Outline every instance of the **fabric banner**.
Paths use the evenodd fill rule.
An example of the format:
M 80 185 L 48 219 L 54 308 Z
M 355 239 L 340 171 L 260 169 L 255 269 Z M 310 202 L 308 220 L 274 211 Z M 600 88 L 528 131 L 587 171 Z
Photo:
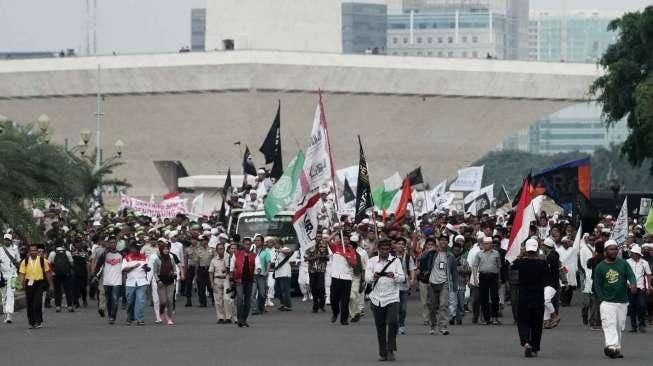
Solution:
M 330 182 L 332 171 L 330 151 L 326 126 L 326 121 L 321 100 L 316 107 L 313 124 L 308 147 L 306 151 L 303 169 L 300 177 L 301 187 L 301 195 L 306 196 L 313 193 L 318 192 L 321 186 Z
M 483 188 L 480 190 L 472 192 L 465 196 L 464 201 L 465 211 L 472 214 L 477 215 L 485 210 L 490 208 L 494 200 L 494 196 L 493 189 L 494 189 L 493 184 Z
M 451 206 L 455 198 L 455 194 L 451 192 L 447 192 L 442 195 L 434 197 L 434 202 L 435 208 L 440 210 L 449 209 Z
M 317 235 L 318 225 L 318 213 L 319 209 L 317 204 L 320 200 L 320 194 L 315 194 L 306 202 L 299 207 L 294 216 L 293 221 L 293 226 L 297 235 L 301 251 L 305 251 L 315 245 L 315 240 Z
M 146 215 L 151 217 L 172 218 L 179 214 L 187 214 L 188 211 L 185 200 L 180 199 L 178 198 L 164 201 L 160 203 L 143 201 L 126 195 L 121 195 L 121 209 L 130 208 L 139 214 Z
M 402 188 L 403 180 L 401 176 L 397 171 L 396 173 L 389 177 L 385 179 L 384 180 L 384 187 L 385 191 L 394 191 L 398 190 Z
M 458 170 L 458 174 L 456 179 L 449 187 L 449 191 L 477 191 L 481 189 L 482 179 L 483 179 L 484 165 L 479 167 L 470 167 Z
M 304 157 L 303 153 L 300 149 L 295 157 L 291 162 L 285 171 L 276 183 L 272 186 L 265 199 L 264 204 L 264 208 L 268 221 L 271 221 L 277 213 L 291 206 L 296 192 L 299 179 L 299 175 L 304 163 Z
M 640 205 L 638 214 L 641 216 L 645 216 L 648 215 L 650 209 L 651 209 L 653 200 L 650 198 L 641 197 L 640 201 Z
M 623 204 L 613 228 L 610 238 L 616 241 L 620 247 L 625 241 L 628 233 L 628 218 L 627 199 L 625 196 Z

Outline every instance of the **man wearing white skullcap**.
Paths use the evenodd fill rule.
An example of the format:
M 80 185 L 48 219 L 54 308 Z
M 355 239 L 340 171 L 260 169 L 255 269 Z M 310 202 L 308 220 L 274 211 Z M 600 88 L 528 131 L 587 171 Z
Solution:
M 637 292 L 630 294 L 628 311 L 631 323 L 631 332 L 634 333 L 638 331 L 638 326 L 641 333 L 646 333 L 646 298 L 649 292 L 651 281 L 651 270 L 648 262 L 642 259 L 642 250 L 639 245 L 635 244 L 630 248 L 630 257 L 627 261 L 635 276 L 637 284 Z
M 594 285 L 600 305 L 600 310 L 605 342 L 604 354 L 611 358 L 624 358 L 621 352 L 622 344 L 622 333 L 625 328 L 627 309 L 629 298 L 629 287 L 631 293 L 637 293 L 637 281 L 631 268 L 624 260 L 618 257 L 619 248 L 615 240 L 610 239 L 605 242 L 605 259 L 595 267 L 593 273 Z

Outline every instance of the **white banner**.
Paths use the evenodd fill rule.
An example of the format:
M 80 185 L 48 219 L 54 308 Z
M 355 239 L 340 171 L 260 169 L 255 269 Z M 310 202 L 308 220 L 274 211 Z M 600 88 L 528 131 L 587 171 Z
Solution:
M 326 128 L 326 124 L 321 102 L 317 106 L 315 113 L 313 125 L 309 143 L 306 153 L 303 169 L 300 175 L 301 191 L 301 195 L 305 196 L 310 192 L 317 192 L 323 184 L 328 183 L 331 179 L 331 164 L 328 139 Z
M 477 191 L 481 189 L 482 181 L 483 177 L 484 165 L 479 167 L 470 167 L 458 170 L 458 174 L 456 179 L 449 187 L 449 191 Z
M 627 237 L 628 231 L 628 224 L 627 201 L 627 197 L 625 197 L 622 207 L 613 228 L 610 238 L 616 241 L 620 247 L 625 241 Z
M 121 195 L 121 209 L 126 208 L 132 208 L 136 213 L 152 217 L 169 218 L 173 218 L 179 213 L 184 214 L 188 213 L 185 200 L 178 199 L 166 200 L 160 203 L 143 201 L 126 195 Z
M 431 192 L 437 196 L 442 196 L 445 194 L 446 190 L 447 180 L 444 180 L 434 188 Z
M 649 198 L 645 198 L 643 196 L 640 200 L 639 215 L 642 216 L 646 216 L 651 208 L 653 199 Z
M 481 189 L 470 193 L 464 198 L 464 204 L 469 206 L 466 210 L 466 212 L 471 213 L 475 215 L 479 214 L 478 210 L 482 207 L 489 208 L 494 200 L 493 188 L 493 184 Z M 480 203 L 484 199 L 479 199 L 485 194 L 489 202 L 485 203 L 486 202 Z
M 451 192 L 446 192 L 446 193 L 440 196 L 436 196 L 434 202 L 435 205 L 434 208 L 442 210 L 451 208 L 451 206 L 455 198 L 455 194 Z
M 317 204 L 320 200 L 320 195 L 316 194 L 299 207 L 296 212 L 293 219 L 293 226 L 296 232 L 300 247 L 300 250 L 303 252 L 315 245 L 315 240 L 318 233 L 318 213 L 319 209 Z

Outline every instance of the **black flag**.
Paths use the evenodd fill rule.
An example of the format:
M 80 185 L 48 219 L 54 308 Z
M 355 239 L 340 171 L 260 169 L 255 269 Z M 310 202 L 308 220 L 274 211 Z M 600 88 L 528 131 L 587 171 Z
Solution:
M 223 194 L 225 199 L 227 198 L 230 192 L 229 192 L 232 186 L 231 175 L 230 168 L 228 168 L 228 171 L 223 188 Z
M 282 152 L 281 148 L 280 117 L 280 100 L 279 102 L 278 111 L 271 127 L 262 145 L 259 150 L 265 157 L 265 163 L 268 164 L 273 163 L 273 165 L 270 174 L 271 177 L 278 179 L 282 176 L 283 172 Z
M 348 203 L 356 199 L 356 197 L 353 192 L 352 188 L 351 188 L 349 183 L 347 177 L 345 177 L 344 188 L 344 199 L 345 203 Z
M 360 151 L 360 155 L 358 179 L 356 200 L 355 223 L 360 223 L 366 216 L 367 209 L 374 206 L 371 195 L 371 190 L 367 165 L 360 137 L 358 136 Z
M 411 186 L 415 186 L 424 182 L 421 170 L 421 167 L 419 167 L 413 171 L 409 173 L 407 177 L 409 178 Z
M 244 174 L 253 175 L 251 176 L 256 176 L 257 174 L 256 168 L 253 161 L 252 156 L 249 149 L 247 145 L 246 144 L 246 148 L 243 159 L 243 170 Z

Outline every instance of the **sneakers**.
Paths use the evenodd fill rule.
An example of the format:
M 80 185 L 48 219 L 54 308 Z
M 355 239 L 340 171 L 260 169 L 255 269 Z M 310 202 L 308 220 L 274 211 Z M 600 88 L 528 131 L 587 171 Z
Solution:
M 494 325 L 501 325 L 502 323 L 496 318 L 492 320 L 491 324 Z
M 532 358 L 533 357 L 533 353 L 532 348 L 528 343 L 524 345 L 524 357 L 528 358 Z
M 140 326 L 144 326 L 145 324 L 145 322 L 143 321 L 137 321 L 137 325 Z
M 73 307 L 72 306 L 68 306 L 67 311 L 71 313 L 75 311 Z
M 429 334 L 432 335 L 436 334 L 435 333 L 435 330 L 432 326 L 429 330 Z
M 98 309 L 98 313 L 103 319 L 105 316 L 105 311 L 102 309 Z
M 306 302 L 308 299 L 309 298 L 305 295 L 304 295 L 301 301 L 304 302 Z
M 4 323 L 9 324 L 11 324 L 13 322 L 12 318 L 12 314 L 5 314 L 5 316 Z
M 44 328 L 44 327 L 43 323 L 39 323 L 35 325 L 34 328 L 35 329 L 40 329 Z
M 167 325 L 173 325 L 175 324 L 173 320 L 172 319 L 168 319 L 167 321 Z
M 395 359 L 394 352 L 390 351 L 389 353 L 388 351 L 387 360 L 390 361 L 395 361 Z
M 445 335 L 449 335 L 451 333 L 447 330 L 449 329 L 441 329 L 440 332 L 441 334 L 447 336 Z
M 399 332 L 399 334 L 404 335 L 406 334 L 406 331 L 404 326 L 400 326 L 398 330 Z

